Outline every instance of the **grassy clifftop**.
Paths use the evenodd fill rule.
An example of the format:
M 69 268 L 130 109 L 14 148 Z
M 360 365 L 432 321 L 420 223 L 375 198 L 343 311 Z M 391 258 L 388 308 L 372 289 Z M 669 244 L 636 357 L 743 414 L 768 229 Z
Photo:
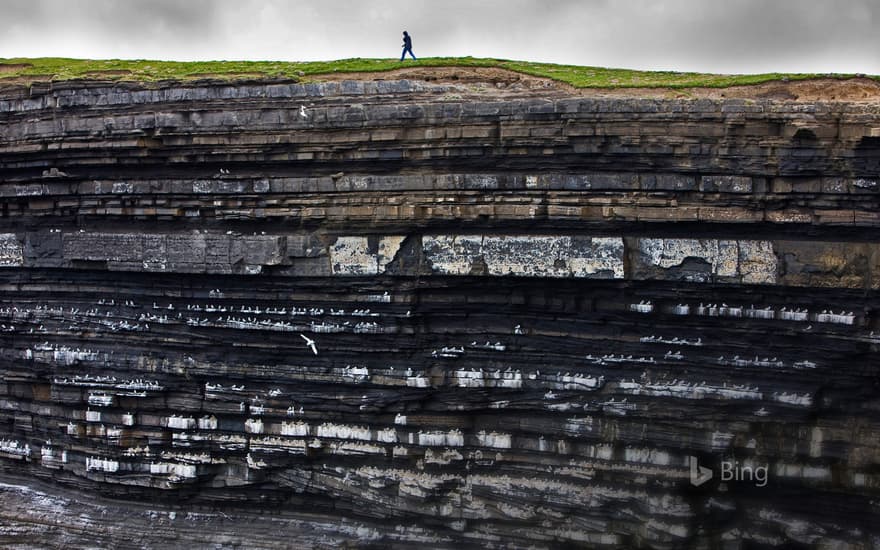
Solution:
M 207 77 L 234 80 L 258 78 L 290 78 L 306 81 L 315 76 L 330 73 L 381 72 L 406 67 L 484 67 L 505 69 L 534 76 L 550 78 L 580 88 L 604 88 L 653 87 L 679 88 L 702 87 L 720 88 L 737 85 L 757 84 L 781 79 L 800 80 L 821 77 L 849 78 L 856 75 L 834 75 L 765 73 L 750 75 L 734 75 L 656 71 L 644 71 L 465 57 L 461 58 L 428 58 L 400 63 L 397 59 L 364 59 L 358 58 L 317 62 L 239 61 L 210 61 L 186 62 L 151 60 L 96 60 L 57 58 L 22 58 L 0 59 L 0 83 L 51 80 L 91 79 L 132 81 L 191 80 Z

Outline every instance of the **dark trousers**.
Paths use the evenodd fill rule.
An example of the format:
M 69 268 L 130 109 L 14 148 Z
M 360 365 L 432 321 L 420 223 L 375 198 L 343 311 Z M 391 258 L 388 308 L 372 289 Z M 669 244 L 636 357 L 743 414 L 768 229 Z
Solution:
M 401 57 L 400 61 L 403 61 L 407 52 L 409 53 L 411 57 L 415 60 L 416 58 L 413 53 L 411 49 L 411 48 L 404 47 Z

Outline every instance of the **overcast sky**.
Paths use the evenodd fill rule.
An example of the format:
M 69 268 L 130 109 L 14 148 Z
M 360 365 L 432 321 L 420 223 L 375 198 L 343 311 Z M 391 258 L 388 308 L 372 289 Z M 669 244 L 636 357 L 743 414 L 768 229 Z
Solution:
M 416 56 L 475 56 L 615 67 L 738 73 L 769 72 L 856 72 L 880 74 L 880 0 L 19 0 L 0 0 L 0 57 L 62 56 L 66 57 L 195 60 L 231 59 L 272 60 L 321 60 L 354 57 L 392 57 L 400 55 L 401 30 L 410 31 Z

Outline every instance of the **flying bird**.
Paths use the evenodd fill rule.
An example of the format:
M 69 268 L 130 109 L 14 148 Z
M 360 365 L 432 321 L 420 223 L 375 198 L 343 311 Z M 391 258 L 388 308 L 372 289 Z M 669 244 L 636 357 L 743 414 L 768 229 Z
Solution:
M 305 344 L 306 346 L 311 348 L 313 354 L 318 355 L 318 354 L 315 341 L 309 338 L 302 334 L 299 335 L 304 339 L 306 343 Z

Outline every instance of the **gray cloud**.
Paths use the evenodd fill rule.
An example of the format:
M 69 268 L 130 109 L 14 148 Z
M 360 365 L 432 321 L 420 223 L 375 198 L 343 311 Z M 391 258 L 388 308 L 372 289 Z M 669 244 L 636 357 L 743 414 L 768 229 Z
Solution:
M 407 28 L 414 38 L 414 50 L 418 56 L 461 56 L 496 57 L 588 65 L 722 72 L 757 72 L 772 71 L 880 73 L 880 35 L 874 31 L 880 21 L 880 3 L 875 0 L 609 0 L 411 0 L 407 3 L 389 0 L 138 0 L 6 0 L 3 4 L 3 31 L 0 35 L 0 57 L 57 56 L 102 58 L 245 59 L 309 60 L 354 57 L 393 57 L 399 54 L 400 32 Z
M 139 2 L 104 0 L 83 0 L 76 2 L 49 0 L 7 1 L 3 5 L 3 17 L 7 30 L 0 38 L 0 55 L 7 56 L 140 57 L 165 53 L 167 57 L 184 57 L 189 54 L 186 49 L 189 44 L 207 44 L 212 38 L 210 31 L 223 15 L 213 9 L 211 0 L 189 0 L 182 2 L 171 0 L 153 0 L 149 2 Z
M 683 59 L 706 68 L 717 67 L 730 71 L 741 65 L 764 70 L 808 70 L 813 64 L 844 69 L 850 67 L 879 68 L 877 52 L 880 41 L 872 30 L 872 20 L 877 11 L 876 3 L 870 0 L 845 2 L 807 2 L 795 0 L 728 0 L 724 3 L 674 1 L 662 3 L 636 2 L 649 10 L 649 3 L 654 5 L 650 18 L 635 18 L 635 38 L 621 45 L 623 52 L 634 57 L 641 51 L 650 65 L 660 65 L 667 56 L 671 59 Z

